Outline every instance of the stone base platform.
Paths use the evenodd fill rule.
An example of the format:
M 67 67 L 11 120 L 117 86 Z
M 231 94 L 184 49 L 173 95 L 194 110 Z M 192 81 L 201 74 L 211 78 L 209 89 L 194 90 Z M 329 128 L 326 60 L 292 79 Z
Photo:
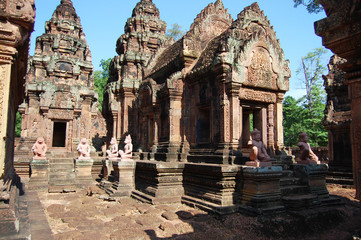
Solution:
M 285 210 L 281 202 L 280 180 L 282 176 L 282 167 L 277 166 L 273 167 L 242 167 L 240 182 L 241 186 L 241 200 L 240 211 L 252 212 L 258 214 L 272 212 L 277 212 Z
M 90 186 L 95 185 L 95 181 L 93 180 L 92 173 L 93 159 L 87 158 L 83 158 L 79 159 L 74 159 L 75 166 L 75 170 L 76 186 L 79 188 L 87 188 Z
M 127 161 L 112 161 L 114 177 L 114 181 L 111 186 L 112 187 L 107 188 L 106 191 L 111 197 L 121 197 L 130 196 L 133 190 L 135 190 L 134 176 L 135 174 L 135 165 L 136 165 L 135 161 L 131 160 Z
M 41 158 L 43 159 L 32 159 L 30 164 L 31 170 L 31 177 L 29 180 L 29 189 L 32 190 L 46 190 L 48 186 L 48 181 L 49 161 L 45 158 Z
M 201 209 L 219 214 L 227 214 L 236 211 L 237 207 L 237 203 L 239 200 L 239 194 L 236 190 L 237 188 L 236 183 L 237 183 L 236 179 L 239 172 L 240 167 L 236 165 L 201 164 L 193 163 L 186 163 L 184 170 L 184 195 L 181 202 L 191 206 L 195 206 Z
M 183 174 L 184 164 L 177 162 L 169 162 L 147 161 L 136 161 L 135 182 L 135 186 L 136 190 L 132 194 L 131 196 L 139 200 L 144 202 L 148 202 L 152 204 L 175 203 L 181 203 L 181 197 L 184 193 L 183 184 Z

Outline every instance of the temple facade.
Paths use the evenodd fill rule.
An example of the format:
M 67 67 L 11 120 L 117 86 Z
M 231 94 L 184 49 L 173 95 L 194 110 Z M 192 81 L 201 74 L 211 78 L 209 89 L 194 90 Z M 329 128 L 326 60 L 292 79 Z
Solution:
M 50 151 L 55 150 L 74 152 L 81 138 L 91 139 L 106 135 L 105 121 L 98 110 L 97 95 L 94 90 L 93 68 L 90 49 L 86 41 L 84 32 L 79 18 L 70 0 L 62 0 L 54 12 L 52 17 L 45 25 L 45 33 L 37 38 L 35 53 L 29 60 L 29 66 L 26 78 L 26 95 L 25 100 L 19 107 L 19 111 L 22 115 L 22 126 L 20 150 L 27 151 L 39 136 L 44 137 Z
M 329 71 L 328 75 L 324 76 L 324 84 L 327 94 L 327 105 L 325 111 L 325 116 L 323 123 L 328 132 L 329 146 L 329 162 L 330 168 L 335 169 L 333 170 L 352 172 L 352 158 L 350 129 L 351 117 L 351 105 L 348 92 L 349 92 L 348 86 L 345 83 L 345 72 L 339 69 L 339 65 L 347 61 L 335 55 L 331 57 L 329 65 L 328 64 Z
M 253 127 L 261 131 L 263 141 L 272 155 L 275 150 L 283 147 L 282 108 L 282 101 L 289 86 L 290 71 L 275 32 L 266 17 L 256 4 L 246 7 L 234 21 L 220 0 L 209 4 L 197 17 L 188 32 L 175 43 L 164 36 L 166 25 L 159 18 L 159 11 L 151 0 L 142 0 L 135 8 L 132 16 L 126 23 L 125 34 L 120 37 L 117 43 L 118 56 L 113 59 L 110 70 L 112 74 L 107 87 L 104 109 L 109 121 L 108 134 L 120 139 L 128 132 L 134 137 L 136 148 L 150 153 L 150 158 L 170 162 L 199 161 L 213 163 L 228 163 L 233 161 L 235 156 L 240 156 L 248 152 L 247 143 L 250 139 L 250 132 Z M 213 157 L 206 157 L 202 160 L 197 156 L 206 155 Z

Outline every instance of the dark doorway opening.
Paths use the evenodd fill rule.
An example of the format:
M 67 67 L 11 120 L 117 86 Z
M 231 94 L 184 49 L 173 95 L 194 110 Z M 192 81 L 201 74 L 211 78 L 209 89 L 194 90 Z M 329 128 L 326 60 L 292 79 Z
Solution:
M 53 141 L 52 146 L 55 147 L 65 147 L 66 145 L 66 133 L 67 123 L 65 122 L 54 122 L 53 133 Z
M 210 109 L 206 108 L 204 109 L 199 109 L 199 116 L 197 124 L 197 141 L 202 144 L 205 143 L 210 143 L 210 138 L 211 130 L 210 125 L 211 127 L 210 120 L 211 122 L 210 115 Z

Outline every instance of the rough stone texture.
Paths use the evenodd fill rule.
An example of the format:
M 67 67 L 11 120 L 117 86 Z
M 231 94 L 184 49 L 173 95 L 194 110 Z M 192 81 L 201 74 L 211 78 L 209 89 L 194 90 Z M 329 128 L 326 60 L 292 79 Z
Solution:
M 111 188 L 109 188 L 108 193 L 113 197 L 119 197 L 130 196 L 133 190 L 135 190 L 135 169 L 136 163 L 133 161 L 112 161 L 114 178 L 114 181 Z
M 218 155 L 221 164 L 228 163 L 228 155 L 235 155 L 241 147 L 245 148 L 249 138 L 250 115 L 254 115 L 256 126 L 262 132 L 262 140 L 270 151 L 283 146 L 282 111 L 283 94 L 288 90 L 289 67 L 275 33 L 269 22 L 256 3 L 248 7 L 238 15 L 237 20 L 233 20 L 221 0 L 217 0 L 206 7 L 197 17 L 186 35 L 170 46 L 164 39 L 165 24 L 159 20 L 159 13 L 152 1 L 141 1 L 135 8 L 125 27 L 126 32 L 117 43 L 118 56 L 114 58 L 111 67 L 113 76 L 108 84 L 104 109 L 109 119 L 108 133 L 122 139 L 127 131 L 134 137 L 136 148 L 153 153 L 149 156 L 158 160 L 173 162 L 181 160 L 186 162 L 188 151 L 193 149 L 195 154 L 205 149 L 209 150 L 210 155 Z M 145 39 L 135 38 L 140 32 L 150 37 L 149 42 L 141 43 Z M 150 48 L 151 37 L 155 38 L 161 46 Z M 138 58 L 133 59 L 133 48 L 139 49 Z M 256 107 L 249 107 L 249 100 Z M 145 21 L 136 21 L 143 17 Z
M 0 6 L 0 216 L 1 236 L 5 239 L 9 239 L 20 232 L 22 226 L 20 222 L 21 210 L 19 207 L 19 197 L 21 184 L 19 179 L 14 170 L 14 166 L 13 162 L 14 156 L 14 131 L 15 117 L 17 106 L 22 102 L 24 95 L 24 77 L 26 72 L 29 47 L 29 41 L 30 35 L 33 30 L 35 15 L 35 6 L 33 0 L 2 0 Z M 20 237 L 26 238 L 29 236 L 21 236 Z
M 55 239 L 180 239 L 269 239 L 288 239 L 292 240 L 301 239 L 352 239 L 359 227 L 360 212 L 357 210 L 359 202 L 354 199 L 355 190 L 336 188 L 329 190 L 344 198 L 346 206 L 331 207 L 318 210 L 313 209 L 279 214 L 277 215 L 252 217 L 238 213 L 226 215 L 219 219 L 202 211 L 179 204 L 171 205 L 157 205 L 141 204 L 135 200 L 127 198 L 121 199 L 117 202 L 108 202 L 98 199 L 97 196 L 89 197 L 79 193 L 57 194 L 39 193 L 40 199 L 44 210 Z M 166 212 L 170 215 L 186 216 L 190 217 L 168 220 L 162 216 Z M 144 213 L 137 210 L 142 207 L 150 209 Z M 58 213 L 64 209 L 62 216 L 53 214 Z
M 147 163 L 138 162 L 136 169 L 136 186 L 138 198 L 150 202 L 180 199 L 182 192 L 182 167 L 165 167 L 151 161 L 170 163 L 169 166 L 178 162 L 190 162 L 200 164 L 200 168 L 207 168 L 209 164 L 218 164 L 231 165 L 249 152 L 247 144 L 250 137 L 250 120 L 253 115 L 255 127 L 260 130 L 262 141 L 272 157 L 276 154 L 274 150 L 283 148 L 282 105 L 283 97 L 289 87 L 290 70 L 274 30 L 267 18 L 256 3 L 245 8 L 234 21 L 221 0 L 216 1 L 206 6 L 196 18 L 189 31 L 175 43 L 164 36 L 166 25 L 159 18 L 159 11 L 153 2 L 141 0 L 135 7 L 125 26 L 125 33 L 117 40 L 117 54 L 110 66 L 110 77 L 104 97 L 104 113 L 107 119 L 108 141 L 114 136 L 119 142 L 129 133 L 133 136 L 134 148 L 142 150 L 138 155 Z M 218 170 L 216 180 L 210 175 L 204 176 L 220 184 L 211 189 L 206 188 L 207 183 L 200 183 L 193 188 L 200 189 L 211 196 L 206 200 L 222 207 L 233 204 L 230 195 L 236 190 L 226 184 L 234 182 L 235 175 L 228 179 L 227 170 Z M 201 194 L 192 195 L 193 203 L 203 199 Z
M 91 60 L 91 55 L 79 17 L 76 12 L 71 1 L 62 1 L 54 12 L 52 17 L 45 25 L 45 33 L 37 38 L 35 53 L 29 60 L 29 69 L 26 78 L 26 99 L 19 107 L 19 111 L 22 115 L 22 125 L 21 140 L 17 151 L 27 151 L 27 147 L 23 145 L 28 143 L 28 139 L 32 139 L 40 136 L 44 138 L 50 152 L 58 149 L 67 152 L 75 152 L 81 138 L 90 139 L 91 143 L 95 139 L 106 135 L 105 122 L 97 107 L 97 96 L 94 90 L 93 68 Z
M 328 183 L 340 184 L 344 186 L 353 186 L 352 175 L 352 152 L 350 131 L 351 115 L 351 105 L 349 97 L 349 90 L 347 85 L 345 85 L 345 72 L 339 69 L 339 65 L 347 61 L 335 55 L 331 57 L 328 67 L 329 71 L 328 75 L 324 76 L 324 84 L 327 94 L 327 105 L 325 111 L 325 116 L 323 123 L 328 132 L 329 144 L 329 174 Z
M 327 17 L 315 23 L 316 34 L 322 37 L 323 45 L 331 50 L 340 57 L 346 59 L 347 62 L 339 65 L 338 68 L 345 72 L 345 84 L 349 85 L 349 96 L 351 100 L 351 133 L 352 155 L 352 160 L 354 179 L 357 192 L 357 198 L 361 200 L 361 111 L 359 111 L 359 107 L 361 104 L 361 73 L 360 69 L 361 51 L 360 47 L 361 39 L 361 33 L 360 29 L 361 19 L 360 17 L 361 5 L 360 1 L 344 0 L 341 5 L 334 1 L 328 0 L 319 1 L 324 7 Z
M 77 187 L 83 188 L 87 188 L 92 185 L 95 185 L 95 182 L 92 176 L 92 173 L 93 159 L 75 159 L 75 171 L 76 183 Z
M 41 160 L 33 159 L 30 164 L 31 168 L 32 177 L 30 178 L 29 185 L 29 189 L 46 189 L 48 184 L 48 183 L 49 161 L 45 159 Z
M 136 191 L 133 191 L 132 196 L 133 197 L 139 200 L 150 203 L 155 204 L 176 203 L 180 203 L 182 195 L 184 194 L 183 183 L 183 174 L 184 164 L 180 163 L 168 163 L 152 161 L 138 161 L 136 165 L 135 182 Z
M 281 201 L 280 181 L 282 174 L 282 167 L 263 167 L 259 168 L 253 167 L 243 167 L 241 180 L 243 183 L 241 189 L 241 211 L 246 211 L 250 212 L 261 213 L 271 211 L 282 211 L 283 207 Z
M 224 214 L 236 211 L 238 207 L 239 195 L 236 185 L 237 181 L 236 179 L 241 167 L 233 165 L 195 164 L 187 163 L 186 162 L 184 170 L 184 195 L 182 198 L 182 202 L 188 205 L 209 211 Z

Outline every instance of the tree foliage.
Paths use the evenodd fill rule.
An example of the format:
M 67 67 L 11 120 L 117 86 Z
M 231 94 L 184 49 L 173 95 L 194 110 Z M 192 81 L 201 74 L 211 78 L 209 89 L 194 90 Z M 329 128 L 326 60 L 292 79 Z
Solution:
M 99 66 L 103 69 L 94 71 L 94 86 L 95 90 L 98 94 L 98 101 L 99 105 L 98 106 L 100 111 L 102 111 L 103 97 L 104 90 L 107 84 L 107 83 L 109 76 L 109 67 L 111 60 L 111 58 L 105 59 L 107 60 L 102 59 Z
M 300 67 L 297 71 L 297 75 L 302 76 L 302 85 L 306 90 L 306 95 L 305 95 L 299 99 L 295 99 L 289 96 L 284 100 L 284 126 L 285 144 L 291 146 L 297 145 L 298 139 L 299 132 L 307 132 L 311 146 L 327 146 L 328 135 L 326 130 L 322 124 L 322 120 L 324 116 L 324 112 L 326 100 L 326 94 L 322 84 L 322 74 L 326 71 L 326 67 L 322 63 L 322 58 L 326 51 L 325 49 L 319 48 L 311 52 L 306 56 L 302 58 L 302 63 Z
M 21 135 L 21 130 L 22 120 L 21 115 L 18 111 L 16 114 L 15 125 L 15 137 L 20 137 Z
M 168 29 L 166 35 L 167 36 L 170 38 L 171 37 L 173 37 L 176 41 L 180 38 L 185 34 L 183 30 L 182 32 L 182 26 L 179 25 L 175 23 L 176 24 L 172 24 L 172 28 Z
M 293 0 L 294 2 L 294 7 L 298 7 L 300 5 L 304 5 L 309 13 L 318 13 L 322 11 L 323 9 L 322 5 L 320 4 L 320 0 Z

